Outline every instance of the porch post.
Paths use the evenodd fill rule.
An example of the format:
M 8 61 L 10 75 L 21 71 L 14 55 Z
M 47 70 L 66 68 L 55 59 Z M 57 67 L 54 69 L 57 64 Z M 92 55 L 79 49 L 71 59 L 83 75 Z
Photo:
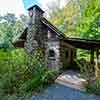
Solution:
M 94 50 L 93 48 L 90 52 L 90 72 L 89 70 L 90 74 L 90 79 L 91 81 L 95 80 L 95 71 L 94 58 Z
M 93 64 L 94 64 L 94 50 L 92 48 L 90 56 L 90 63 Z
M 98 48 L 96 51 L 96 55 L 95 68 L 95 73 L 96 79 L 98 76 L 98 71 L 97 73 L 98 64 L 99 52 Z

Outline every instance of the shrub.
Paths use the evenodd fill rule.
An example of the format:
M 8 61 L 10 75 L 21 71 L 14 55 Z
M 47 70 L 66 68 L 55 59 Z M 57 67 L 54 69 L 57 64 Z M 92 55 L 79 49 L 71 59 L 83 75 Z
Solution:
M 53 82 L 56 77 L 57 74 L 58 73 L 52 70 L 48 70 L 45 66 L 42 58 L 41 53 L 36 52 L 38 53 L 35 56 L 31 57 L 28 56 L 23 49 L 13 49 L 9 50 L 1 50 L 0 52 L 0 56 L 3 56 L 0 59 L 0 91 L 0 99 L 3 98 L 3 100 L 5 100 L 9 98 L 9 100 L 16 100 L 18 98 L 23 98 L 25 100 L 25 98 L 28 98 L 35 90 L 35 93 L 38 89 L 40 92 L 41 88 L 42 88 Z
M 86 91 L 90 93 L 94 93 L 95 94 L 100 95 L 100 78 L 99 77 L 95 79 L 94 79 L 93 75 L 94 73 L 93 69 L 93 65 L 92 65 L 87 62 L 85 61 L 87 60 L 82 59 L 81 60 L 77 60 L 77 64 L 79 65 L 82 77 L 85 77 L 83 78 L 87 79 L 87 83 L 85 85 Z M 97 68 L 98 74 L 100 74 L 100 70 L 98 69 Z
M 42 81 L 43 83 L 48 85 L 49 84 L 53 83 L 56 78 L 58 74 L 58 72 L 54 70 L 48 70 L 50 71 L 46 71 L 42 77 Z
M 88 82 L 86 85 L 86 88 L 87 92 L 97 94 L 95 95 L 100 95 L 100 76 L 99 78 L 100 74 L 100 69 L 98 68 L 97 67 L 98 77 L 93 81 L 95 82 L 90 83 L 92 82 Z
M 79 67 L 81 74 L 81 76 L 87 80 L 87 81 L 91 81 L 93 79 L 94 71 L 93 67 L 94 65 L 88 62 L 84 59 L 82 58 L 83 59 L 76 60 L 76 62 Z
M 18 100 L 18 97 L 14 95 L 10 96 L 8 96 L 8 100 Z
M 35 77 L 34 78 L 27 81 L 23 84 L 21 86 L 19 89 L 19 91 L 26 93 L 26 92 L 30 92 L 31 90 L 31 92 L 38 88 L 41 84 L 41 77 L 38 75 L 39 76 Z
M 57 76 L 57 71 L 49 70 L 50 71 L 46 71 L 42 73 L 40 73 L 33 78 L 27 81 L 23 84 L 22 85 L 20 88 L 20 91 L 25 92 L 23 93 L 27 92 L 31 92 L 37 90 L 46 86 L 49 85 L 54 82 L 54 81 Z
M 100 95 L 100 79 L 98 79 L 94 81 L 96 82 L 94 83 L 87 83 L 86 86 L 86 90 L 88 93 L 92 93 L 98 95 Z

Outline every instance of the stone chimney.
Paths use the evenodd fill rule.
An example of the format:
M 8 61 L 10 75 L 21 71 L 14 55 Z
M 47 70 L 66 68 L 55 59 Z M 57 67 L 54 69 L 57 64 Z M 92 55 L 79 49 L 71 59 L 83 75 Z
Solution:
M 28 11 L 32 11 L 36 13 L 33 14 L 38 13 L 40 13 L 38 14 L 43 15 L 44 12 L 39 6 L 35 5 L 33 6 L 29 8 L 28 7 Z
M 35 52 L 36 50 L 39 46 L 38 40 L 39 36 L 38 38 L 39 32 L 41 30 L 39 30 L 41 26 L 41 21 L 40 21 L 43 16 L 44 11 L 38 6 L 36 5 L 33 6 L 28 9 L 29 16 L 28 29 L 27 36 L 27 40 L 25 44 L 25 47 L 29 54 L 32 54 L 30 55 L 34 54 L 34 50 Z
M 39 6 L 35 5 L 31 7 L 28 9 L 29 16 L 31 20 L 32 23 L 33 21 L 33 25 L 34 24 L 38 23 L 40 19 L 43 15 L 44 12 Z

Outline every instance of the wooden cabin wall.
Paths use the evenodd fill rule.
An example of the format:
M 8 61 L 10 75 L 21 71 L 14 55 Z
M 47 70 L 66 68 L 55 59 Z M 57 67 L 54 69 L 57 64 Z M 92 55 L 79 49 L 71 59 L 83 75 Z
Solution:
M 76 55 L 76 51 L 75 48 L 74 48 L 70 45 L 66 43 L 63 41 L 61 41 L 60 44 L 60 60 L 62 63 L 63 68 L 67 68 L 70 64 L 72 64 L 76 56 L 74 55 Z

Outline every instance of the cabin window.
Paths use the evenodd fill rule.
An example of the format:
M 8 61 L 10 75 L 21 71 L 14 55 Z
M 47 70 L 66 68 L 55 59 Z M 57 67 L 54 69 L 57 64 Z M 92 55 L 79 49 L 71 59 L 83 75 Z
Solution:
M 49 50 L 49 57 L 51 58 L 55 58 L 55 54 L 54 50 Z

